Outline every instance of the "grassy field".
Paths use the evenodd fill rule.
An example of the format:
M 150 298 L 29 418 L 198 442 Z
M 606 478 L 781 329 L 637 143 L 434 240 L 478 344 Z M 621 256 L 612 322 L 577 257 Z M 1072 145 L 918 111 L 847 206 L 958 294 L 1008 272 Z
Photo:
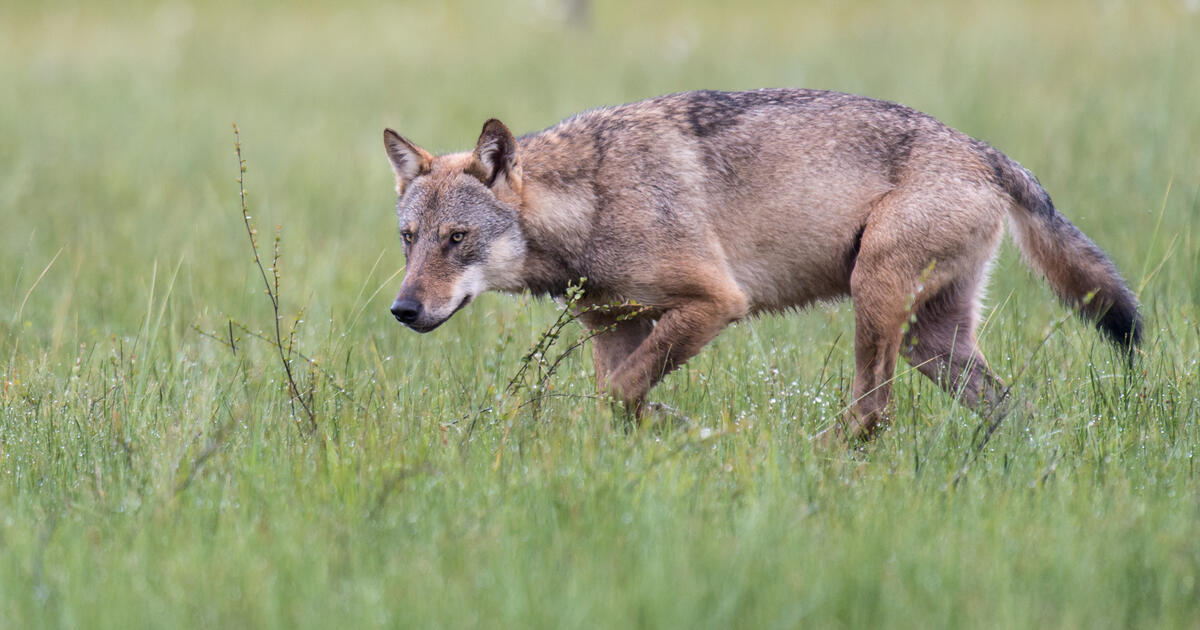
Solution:
M 367 627 L 968 627 L 1055 628 L 1200 627 L 1200 152 L 1200 6 L 1195 2 L 766 2 L 735 10 L 721 2 L 674 2 L 633 9 L 597 2 L 586 20 L 570 22 L 556 0 L 497 3 L 23 3 L 5 1 L 0 15 L 0 628 Z M 807 442 L 849 403 L 852 316 L 848 304 L 738 324 L 653 393 L 698 421 L 693 428 L 623 430 L 607 404 L 593 399 L 589 348 L 569 352 L 546 386 L 505 389 L 561 310 L 554 302 L 486 295 L 431 336 L 404 332 L 387 313 L 403 265 L 380 129 L 391 125 L 433 151 L 469 147 L 485 119 L 497 115 L 517 132 L 536 130 L 582 109 L 691 88 L 732 89 L 784 85 L 837 89 L 905 102 L 998 147 L 1036 172 L 1064 213 L 1111 254 L 1141 298 L 1148 323 L 1144 359 L 1127 370 L 1094 331 L 1071 316 L 1005 244 L 994 272 L 982 348 L 1025 404 L 973 458 L 976 419 L 903 364 L 897 371 L 895 427 L 862 452 L 821 452 Z M 280 321 L 301 401 L 290 397 L 274 340 L 274 316 L 241 219 L 232 121 L 241 128 L 249 209 L 268 268 L 279 224 Z M 546 359 L 567 351 L 582 329 L 568 322 Z M 536 385 L 537 362 L 517 382 Z

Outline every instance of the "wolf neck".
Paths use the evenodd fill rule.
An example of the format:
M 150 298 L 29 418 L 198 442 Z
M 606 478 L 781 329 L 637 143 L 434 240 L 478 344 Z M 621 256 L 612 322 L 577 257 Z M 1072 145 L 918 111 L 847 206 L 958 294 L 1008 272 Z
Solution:
M 521 223 L 526 242 L 526 253 L 524 274 L 526 287 L 536 295 L 563 296 L 570 285 L 580 283 L 580 278 L 589 277 L 584 286 L 599 279 L 590 277 L 584 253 L 588 250 L 596 207 L 590 186 L 573 185 L 558 181 L 546 181 L 539 169 L 526 169 Z

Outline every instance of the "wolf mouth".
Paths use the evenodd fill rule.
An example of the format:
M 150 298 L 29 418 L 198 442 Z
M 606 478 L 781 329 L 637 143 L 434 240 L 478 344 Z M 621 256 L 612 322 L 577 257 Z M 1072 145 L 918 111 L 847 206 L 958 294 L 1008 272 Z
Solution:
M 455 308 L 451 313 L 444 318 L 436 322 L 429 325 L 405 324 L 413 331 L 424 334 L 433 331 L 451 318 L 455 314 L 469 304 L 473 299 L 474 295 L 468 294 L 463 299 Z

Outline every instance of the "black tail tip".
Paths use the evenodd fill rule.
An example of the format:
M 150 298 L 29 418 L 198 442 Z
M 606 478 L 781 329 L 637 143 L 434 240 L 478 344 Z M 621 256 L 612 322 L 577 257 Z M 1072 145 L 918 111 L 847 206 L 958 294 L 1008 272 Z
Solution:
M 1143 333 L 1143 322 L 1137 308 L 1136 303 L 1123 301 L 1112 305 L 1096 322 L 1096 326 L 1116 345 L 1129 354 L 1131 362 L 1135 349 L 1142 343 Z

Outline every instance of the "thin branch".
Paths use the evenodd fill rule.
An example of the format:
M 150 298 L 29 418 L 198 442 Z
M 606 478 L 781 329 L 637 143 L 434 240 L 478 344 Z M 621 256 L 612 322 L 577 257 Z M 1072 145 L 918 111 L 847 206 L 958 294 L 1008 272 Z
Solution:
M 285 353 L 283 338 L 280 322 L 278 265 L 280 252 L 280 227 L 275 234 L 270 280 L 261 261 L 257 244 L 257 233 L 252 224 L 248 209 L 244 181 L 246 170 L 246 164 L 241 151 L 239 130 L 235 122 L 233 128 L 235 139 L 235 150 L 239 165 L 238 184 L 242 215 L 254 256 L 254 260 L 263 281 L 266 293 L 272 305 L 275 338 L 274 342 L 284 374 L 294 415 L 294 404 L 298 401 L 307 419 L 307 429 L 309 433 L 315 432 L 318 426 L 314 412 L 301 393 L 292 371 L 290 361 Z

